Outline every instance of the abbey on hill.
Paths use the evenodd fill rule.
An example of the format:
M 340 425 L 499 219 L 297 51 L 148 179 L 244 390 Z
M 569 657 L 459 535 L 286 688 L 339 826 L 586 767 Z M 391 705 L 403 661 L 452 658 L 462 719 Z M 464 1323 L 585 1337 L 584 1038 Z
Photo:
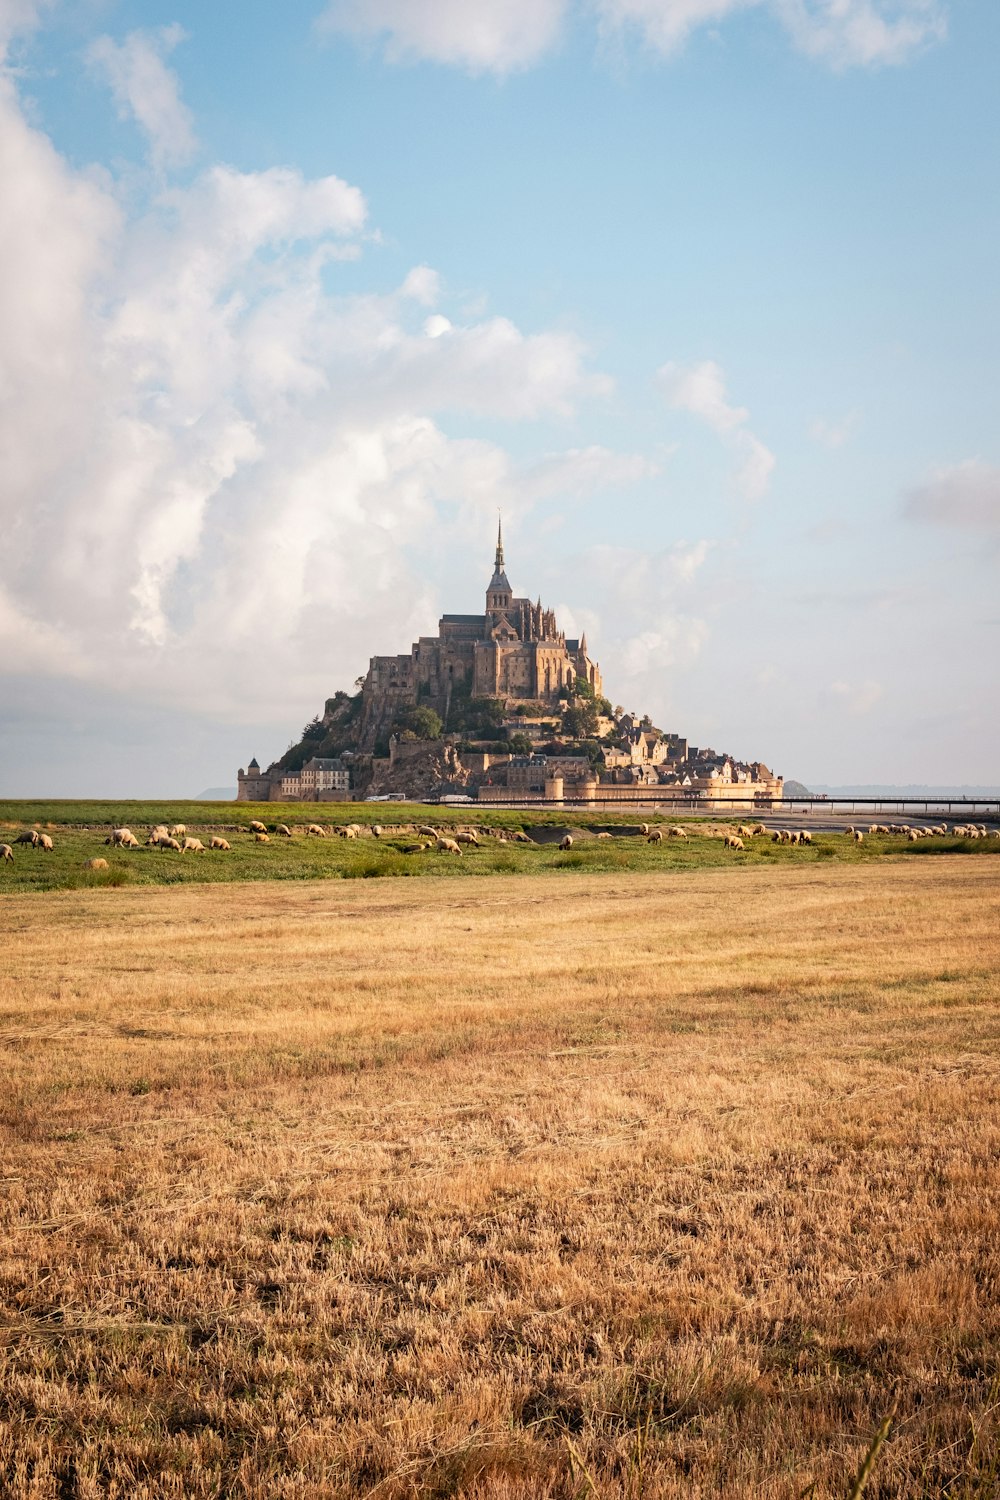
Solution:
M 482 615 L 444 614 L 439 621 L 437 636 L 421 637 L 406 655 L 372 657 L 364 686 L 366 704 L 390 712 L 396 705 L 423 702 L 435 709 L 446 723 L 451 697 L 458 690 L 483 699 L 528 700 L 555 705 L 581 678 L 598 696 L 601 692 L 600 668 L 588 658 L 586 638 L 568 639 L 559 629 L 553 612 L 526 598 L 515 597 L 505 571 L 502 530 L 498 527 L 494 572 L 486 591 L 486 609 Z
M 594 798 L 624 801 L 650 796 L 720 796 L 733 789 L 751 801 L 781 796 L 781 782 L 761 763 L 744 764 L 656 729 L 649 720 L 613 709 L 603 695 L 600 667 L 589 657 L 586 637 L 568 639 L 550 609 L 514 594 L 505 570 L 502 533 L 498 527 L 495 560 L 482 614 L 443 614 L 435 636 L 421 636 L 406 654 L 373 657 L 356 696 L 338 693 L 279 760 L 262 772 L 255 759 L 239 776 L 238 800 L 327 800 L 374 795 L 424 796 L 443 792 L 462 792 L 495 801 L 512 795 L 519 801 L 553 794 Z

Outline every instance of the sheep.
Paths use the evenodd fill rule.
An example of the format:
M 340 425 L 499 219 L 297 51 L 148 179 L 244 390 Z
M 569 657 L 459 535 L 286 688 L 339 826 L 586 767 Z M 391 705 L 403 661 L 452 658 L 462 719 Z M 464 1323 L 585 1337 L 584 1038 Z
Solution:
M 276 833 L 284 837 L 291 838 L 293 837 L 292 831 L 286 824 L 277 824 L 275 831 Z
M 455 839 L 442 836 L 437 839 L 436 844 L 437 851 L 462 856 L 462 850 L 460 845 Z
M 920 838 L 920 834 L 916 831 L 911 830 L 908 836 L 908 842 L 918 842 Z
M 745 847 L 742 838 L 736 835 L 726 835 L 725 842 L 725 847 L 730 849 L 743 851 Z
M 270 843 L 270 835 L 266 832 L 254 832 L 254 838 L 255 842 L 262 843 Z
M 306 836 L 326 838 L 326 830 L 318 824 L 312 823 L 306 828 Z
M 458 831 L 454 836 L 455 843 L 466 844 L 478 847 L 478 838 L 474 831 Z
M 662 828 L 656 828 L 647 836 L 647 844 L 662 843 L 664 838 L 664 833 Z
M 812 846 L 812 833 L 807 830 L 802 830 L 800 833 L 800 843 Z
M 249 830 L 256 834 L 264 834 L 267 832 L 266 825 L 262 822 L 258 820 L 251 820 L 249 824 Z
M 52 852 L 54 848 L 54 844 L 52 838 L 46 834 L 39 834 L 36 847 L 45 852 Z
M 612 837 L 611 833 L 606 831 L 601 831 L 595 836 L 600 840 L 610 840 Z
M 184 838 L 187 834 L 186 825 L 178 823 L 173 825 L 169 829 L 169 836 L 179 839 Z
M 194 837 L 185 837 L 181 846 L 181 853 L 190 852 L 205 852 L 205 847 L 201 840 Z
M 338 836 L 346 840 L 352 840 L 357 838 L 357 832 L 353 826 L 344 826 L 337 829 Z
M 128 828 L 121 828 L 113 830 L 112 835 L 104 840 L 105 844 L 113 847 L 130 848 L 139 848 L 139 842 Z
M 855 830 L 853 834 L 853 841 L 857 844 L 861 844 L 864 840 L 864 833 L 860 830 Z
M 371 829 L 371 833 L 374 838 L 381 838 L 383 833 L 383 829 L 381 825 L 372 825 Z
M 105 870 L 109 869 L 108 861 L 102 857 L 95 857 L 85 861 L 84 868 L 91 871 Z
M 510 835 L 510 839 L 515 842 L 532 845 L 533 841 L 527 834 L 519 830 L 514 832 Z
M 669 837 L 687 839 L 688 835 L 685 829 L 681 825 L 669 827 L 667 831 Z
M 13 851 L 10 845 L 5 843 L 0 845 L 0 861 L 6 861 L 13 862 Z
M 559 846 L 560 850 L 568 850 L 573 846 L 574 840 L 572 835 L 566 833 L 560 841 Z
M 741 838 L 748 838 L 753 836 L 754 831 L 752 827 L 744 825 L 740 825 L 737 830 L 737 836 Z
M 435 840 L 439 837 L 438 830 L 425 826 L 418 826 L 415 831 L 418 838 L 429 838 Z
M 650 825 L 647 823 L 641 823 L 639 826 L 639 835 L 643 837 L 648 837 L 650 833 Z
M 151 827 L 149 831 L 149 838 L 146 842 L 152 842 L 161 836 L 170 836 L 168 828 L 165 824 L 160 824 Z
M 14 841 L 17 844 L 29 844 L 33 847 L 38 844 L 40 836 L 36 830 L 25 830 L 18 834 Z
M 768 831 L 766 827 L 762 822 L 759 822 L 753 826 L 751 831 L 754 836 L 766 836 Z
M 429 846 L 427 842 L 423 841 L 405 846 L 402 851 L 404 854 L 417 854 L 426 851 Z
M 224 837 L 218 836 L 213 836 L 210 841 L 209 848 L 213 850 L 227 851 L 231 851 L 231 845 Z
M 180 849 L 180 843 L 168 833 L 164 832 L 159 834 L 150 836 L 146 842 L 148 846 Z

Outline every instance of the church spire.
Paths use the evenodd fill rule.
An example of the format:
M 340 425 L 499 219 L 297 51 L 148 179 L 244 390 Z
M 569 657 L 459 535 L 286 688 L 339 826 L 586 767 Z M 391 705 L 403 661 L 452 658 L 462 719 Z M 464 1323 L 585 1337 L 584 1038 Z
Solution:
M 487 591 L 487 615 L 495 614 L 510 609 L 513 602 L 513 593 L 504 569 L 504 557 L 501 524 L 498 519 L 497 545 L 494 572 Z

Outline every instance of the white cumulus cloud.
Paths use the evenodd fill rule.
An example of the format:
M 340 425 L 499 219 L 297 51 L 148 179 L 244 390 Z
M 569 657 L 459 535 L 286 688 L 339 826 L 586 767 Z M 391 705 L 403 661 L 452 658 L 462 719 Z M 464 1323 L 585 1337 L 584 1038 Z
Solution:
M 1000 467 L 974 459 L 940 470 L 927 482 L 911 490 L 904 499 L 904 513 L 909 519 L 978 530 L 1000 531 Z
M 724 373 L 716 361 L 707 360 L 688 367 L 670 361 L 658 370 L 657 379 L 669 405 L 674 409 L 687 412 L 705 423 L 731 446 L 737 457 L 736 485 L 741 495 L 748 501 L 757 501 L 766 493 L 776 462 L 774 455 L 748 427 L 750 414 L 747 408 L 733 405 L 728 397 Z
M 133 118 L 148 137 L 154 167 L 165 170 L 185 165 L 195 154 L 197 146 L 191 115 L 181 99 L 177 78 L 164 60 L 185 36 L 181 27 L 173 25 L 154 32 L 134 31 L 121 44 L 106 35 L 91 43 L 87 53 L 90 64 L 108 82 L 121 118 Z
M 387 58 L 393 62 L 427 60 L 460 67 L 472 73 L 504 74 L 536 64 L 558 44 L 570 15 L 579 26 L 595 20 L 604 36 L 636 37 L 648 50 L 666 57 L 675 54 L 697 31 L 720 26 L 747 12 L 759 12 L 783 29 L 797 49 L 836 68 L 900 64 L 946 35 L 945 0 L 577 0 L 573 6 L 569 0 L 331 0 L 321 17 L 322 28 L 369 41 L 382 40 Z
M 333 0 L 322 16 L 322 27 L 362 38 L 384 40 L 387 57 L 392 61 L 426 60 L 460 66 L 471 72 L 503 74 L 532 65 L 554 46 L 559 36 L 568 0 Z
M 647 46 L 665 55 L 679 50 L 694 32 L 752 10 L 763 10 L 781 24 L 799 50 L 836 67 L 885 65 L 906 62 L 917 50 L 943 39 L 947 28 L 942 0 L 595 0 L 604 28 L 636 33 Z
M 244 173 L 222 164 L 208 166 L 187 185 L 155 186 L 144 203 L 106 174 L 76 171 L 26 117 L 11 77 L 0 77 L 0 167 L 6 195 L 0 242 L 0 420 L 0 535 L 4 537 L 0 659 L 10 671 L 99 684 L 141 701 L 209 714 L 214 722 L 287 722 L 293 705 L 314 704 L 364 666 L 370 651 L 397 649 L 427 627 L 439 607 L 414 560 L 444 523 L 459 537 L 489 535 L 498 502 L 524 509 L 547 494 L 631 483 L 645 472 L 643 460 L 592 448 L 516 462 L 495 442 L 449 436 L 445 426 L 454 412 L 529 423 L 544 413 L 571 413 L 580 397 L 606 389 L 579 338 L 491 316 L 427 328 L 426 310 L 442 293 L 435 270 L 419 266 L 393 291 L 337 291 L 337 263 L 366 243 L 367 206 L 361 189 L 334 176 L 310 179 L 287 167 Z

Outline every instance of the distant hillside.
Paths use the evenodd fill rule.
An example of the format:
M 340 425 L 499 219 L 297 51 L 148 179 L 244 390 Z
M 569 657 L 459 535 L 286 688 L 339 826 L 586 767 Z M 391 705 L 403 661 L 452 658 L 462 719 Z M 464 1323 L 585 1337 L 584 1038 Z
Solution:
M 237 791 L 235 787 L 218 787 L 207 789 L 199 793 L 191 800 L 198 801 L 232 801 L 236 799 Z

